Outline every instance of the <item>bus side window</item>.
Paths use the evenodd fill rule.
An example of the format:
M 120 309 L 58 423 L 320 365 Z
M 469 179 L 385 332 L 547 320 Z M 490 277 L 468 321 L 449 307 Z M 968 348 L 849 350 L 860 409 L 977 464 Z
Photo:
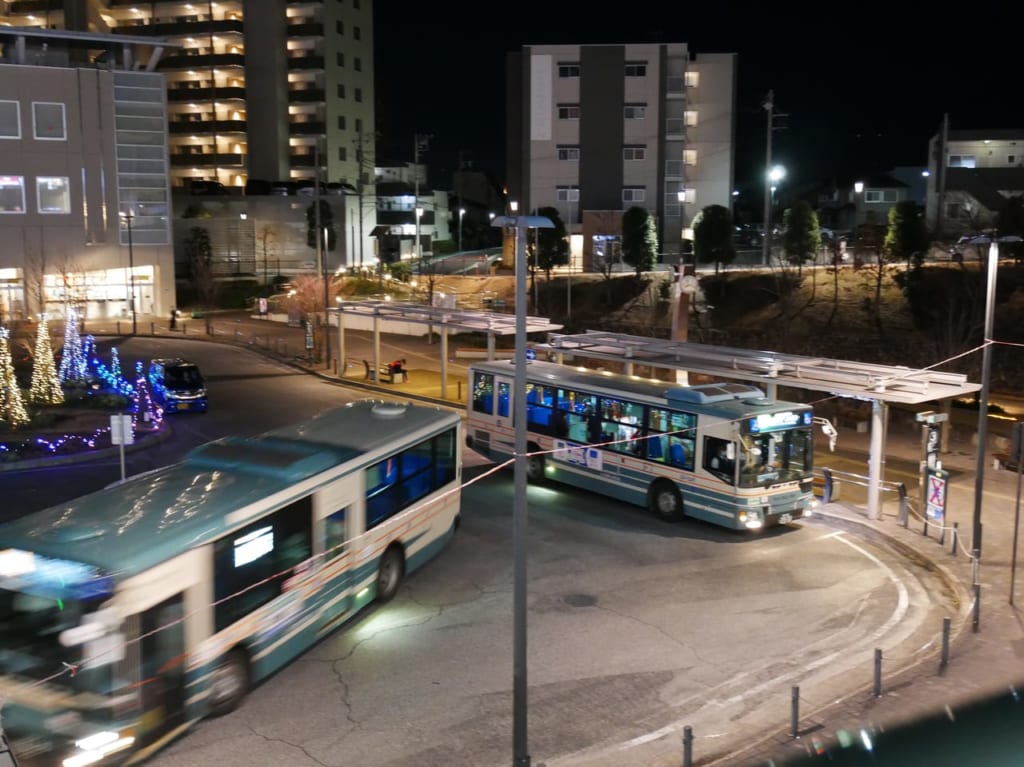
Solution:
M 490 374 L 480 373 L 475 373 L 473 384 L 473 402 L 472 406 L 474 411 L 484 413 L 489 415 L 493 414 L 494 406 L 494 376 Z
M 503 382 L 498 384 L 498 416 L 506 418 L 510 417 L 510 384 Z
M 330 560 L 344 553 L 344 543 L 347 539 L 346 530 L 346 519 L 348 507 L 344 507 L 330 515 L 324 521 L 324 549 L 326 560 Z

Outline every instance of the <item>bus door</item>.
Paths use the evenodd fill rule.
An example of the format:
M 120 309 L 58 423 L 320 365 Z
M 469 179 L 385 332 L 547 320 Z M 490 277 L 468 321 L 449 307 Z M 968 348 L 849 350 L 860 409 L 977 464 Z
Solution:
M 494 441 L 508 443 L 501 446 L 492 445 L 492 433 L 504 430 L 510 435 L 513 427 L 511 394 L 513 389 L 511 378 L 474 369 L 473 374 L 469 407 L 470 411 L 471 432 L 468 436 L 475 450 L 485 455 L 490 454 L 496 446 L 499 452 L 507 453 L 511 448 L 510 436 L 503 440 L 499 432 Z
M 186 703 L 184 593 L 179 593 L 142 612 L 140 621 L 141 699 L 142 707 L 140 745 L 151 744 L 184 724 Z
M 355 513 L 358 483 L 353 483 L 353 477 L 345 477 L 317 492 L 315 502 L 318 541 L 314 551 L 318 554 L 316 567 L 318 571 L 316 601 L 320 606 L 321 619 L 318 633 L 322 634 L 332 630 L 349 616 L 354 608 L 354 598 L 351 592 L 351 571 L 353 564 L 352 539 L 361 532 L 356 529 L 358 520 Z

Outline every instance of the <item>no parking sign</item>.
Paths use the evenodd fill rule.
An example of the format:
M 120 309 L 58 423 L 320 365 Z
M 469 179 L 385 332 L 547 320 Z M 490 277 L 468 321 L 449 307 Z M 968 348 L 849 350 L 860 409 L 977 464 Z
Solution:
M 926 474 L 926 515 L 929 520 L 942 524 L 944 519 L 948 487 L 948 472 L 940 468 L 928 468 Z

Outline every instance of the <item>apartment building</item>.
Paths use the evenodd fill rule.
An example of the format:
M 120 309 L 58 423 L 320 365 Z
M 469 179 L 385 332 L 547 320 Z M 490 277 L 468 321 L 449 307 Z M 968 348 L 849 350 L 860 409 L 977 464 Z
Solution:
M 41 29 L 20 29 L 0 25 L 0 242 L 0 321 L 28 319 L 42 312 L 61 317 L 67 305 L 75 305 L 86 318 L 127 318 L 140 314 L 164 314 L 175 304 L 167 146 L 167 117 L 163 77 L 155 71 L 160 55 L 150 39 Z
M 691 220 L 704 207 L 715 203 L 730 207 L 734 168 L 736 53 L 694 54 L 685 43 L 656 44 L 527 46 L 509 56 L 507 71 L 507 145 L 509 198 L 530 211 L 545 207 L 556 207 L 572 235 L 582 234 L 582 262 L 573 268 L 599 268 L 619 258 L 622 214 L 632 206 L 645 207 L 656 217 L 663 260 L 677 262 L 692 237 Z
M 974 232 L 995 226 L 998 216 L 1009 197 L 1024 194 L 1024 129 L 983 130 L 951 130 L 934 134 L 929 143 L 929 162 L 927 182 L 926 219 L 930 230 L 938 232 L 941 237 Z

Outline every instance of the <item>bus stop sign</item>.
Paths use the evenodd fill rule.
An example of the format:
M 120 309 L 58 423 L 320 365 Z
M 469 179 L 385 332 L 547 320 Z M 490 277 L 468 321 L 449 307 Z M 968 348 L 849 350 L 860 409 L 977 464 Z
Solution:
M 941 524 L 943 523 L 946 505 L 949 473 L 942 469 L 929 467 L 926 472 L 926 515 L 929 520 Z

